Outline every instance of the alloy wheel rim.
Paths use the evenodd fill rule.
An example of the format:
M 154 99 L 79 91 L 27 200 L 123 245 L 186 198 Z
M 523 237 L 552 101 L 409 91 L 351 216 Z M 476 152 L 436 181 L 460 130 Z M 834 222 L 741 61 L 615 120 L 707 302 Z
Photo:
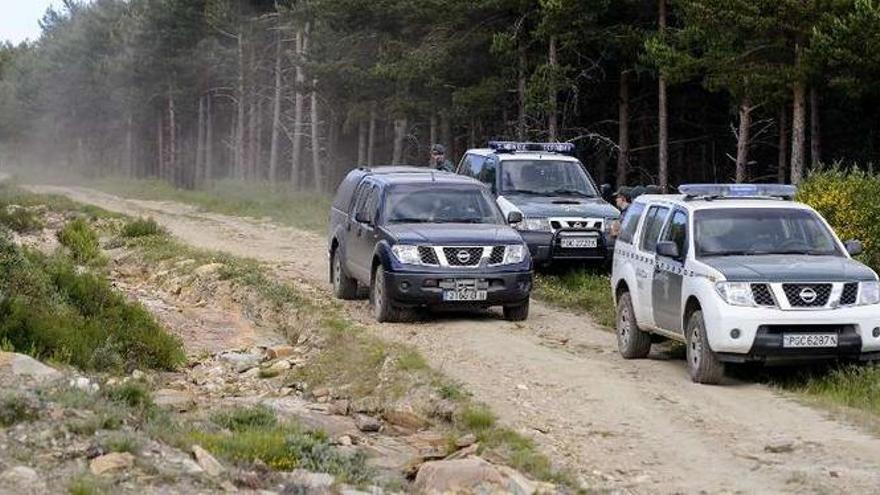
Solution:
M 691 342 L 689 347 L 691 351 L 691 361 L 695 367 L 699 366 L 700 356 L 702 348 L 702 343 L 698 325 L 695 325 L 692 331 Z
M 341 284 L 341 265 L 338 254 L 334 253 L 334 261 L 333 265 L 334 277 L 334 285 L 338 288 Z
M 628 314 L 628 309 L 624 308 L 620 314 L 618 325 L 618 335 L 620 340 L 622 344 L 628 343 L 629 338 L 628 323 L 629 319 L 627 318 Z

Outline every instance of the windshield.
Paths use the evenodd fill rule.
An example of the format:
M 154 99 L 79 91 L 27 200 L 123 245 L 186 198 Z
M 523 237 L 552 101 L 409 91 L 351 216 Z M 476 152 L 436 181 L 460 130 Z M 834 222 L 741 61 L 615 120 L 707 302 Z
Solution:
M 583 168 L 578 162 L 570 161 L 536 160 L 504 160 L 501 165 L 501 194 L 530 194 L 546 196 L 563 196 L 596 197 L 597 193 Z
M 814 212 L 808 210 L 787 208 L 720 208 L 708 210 L 700 210 L 695 213 L 695 240 L 698 256 L 723 256 L 777 254 L 806 255 L 841 255 L 834 236 Z
M 497 207 L 484 190 L 476 187 L 462 187 L 456 188 L 432 186 L 419 187 L 405 186 L 392 189 L 386 197 L 384 215 L 386 223 L 455 223 L 500 224 L 504 221 Z

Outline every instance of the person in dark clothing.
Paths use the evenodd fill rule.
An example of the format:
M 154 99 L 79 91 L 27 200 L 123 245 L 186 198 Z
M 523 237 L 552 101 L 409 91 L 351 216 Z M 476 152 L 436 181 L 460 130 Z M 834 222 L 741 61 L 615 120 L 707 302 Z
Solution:
M 626 186 L 621 186 L 614 194 L 615 205 L 621 213 L 625 212 L 631 203 L 632 199 L 631 195 L 632 189 Z
M 429 164 L 429 166 L 439 171 L 454 172 L 454 167 L 451 161 L 446 158 L 446 151 L 444 146 L 440 144 L 434 144 L 431 148 L 431 154 Z
M 645 187 L 645 193 L 648 194 L 664 194 L 663 189 L 659 187 L 661 186 L 651 184 Z

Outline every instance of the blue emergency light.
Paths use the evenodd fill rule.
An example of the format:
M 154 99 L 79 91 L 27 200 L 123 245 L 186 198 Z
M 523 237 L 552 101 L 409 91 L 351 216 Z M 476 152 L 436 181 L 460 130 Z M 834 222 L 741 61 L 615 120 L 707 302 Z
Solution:
M 792 199 L 795 195 L 797 191 L 796 187 L 791 185 L 775 184 L 688 184 L 679 186 L 679 192 L 690 198 L 700 197 L 707 198 L 759 198 L 763 197 L 787 199 Z
M 548 143 L 526 142 L 496 141 L 490 141 L 488 145 L 490 149 L 500 153 L 525 152 L 529 151 L 534 152 L 549 152 L 573 155 L 576 146 L 572 143 Z

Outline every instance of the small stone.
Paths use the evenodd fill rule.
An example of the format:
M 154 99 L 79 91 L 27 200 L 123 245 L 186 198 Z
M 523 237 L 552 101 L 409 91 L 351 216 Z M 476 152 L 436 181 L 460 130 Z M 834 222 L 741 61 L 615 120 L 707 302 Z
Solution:
M 829 476 L 833 478 L 839 478 L 840 475 L 837 471 L 833 471 L 833 470 L 829 472 Z
M 330 391 L 329 388 L 325 387 L 317 387 L 319 388 L 315 388 L 312 392 L 312 395 L 316 398 L 324 397 L 330 395 Z
M 380 430 L 381 426 L 381 422 L 377 419 L 371 416 L 363 414 L 356 414 L 354 417 L 355 424 L 360 431 L 369 432 L 376 432 Z
M 416 414 L 408 411 L 397 410 L 395 411 L 389 411 L 384 414 L 384 418 L 388 423 L 405 428 L 413 430 L 421 430 L 429 425 L 428 421 Z
M 103 455 L 107 453 L 105 448 L 100 445 L 92 445 L 87 449 L 85 453 L 85 457 L 90 460 Z
M 523 391 L 527 391 L 528 389 L 527 385 L 523 384 L 517 384 L 516 387 L 519 390 Z
M 268 369 L 274 371 L 281 371 L 290 370 L 291 366 L 290 362 L 285 360 L 280 360 L 270 365 Z
M 90 393 L 95 392 L 99 389 L 99 384 L 92 382 L 88 377 L 77 377 L 70 380 L 69 385 L 73 388 Z
M 285 489 L 285 493 L 328 493 L 335 483 L 335 479 L 332 475 L 325 473 L 315 473 L 300 469 L 297 469 L 284 475 L 287 482 Z
M 141 371 L 136 369 L 131 373 L 131 377 L 136 380 L 140 380 L 144 378 L 145 374 Z
M 475 443 L 455 452 L 447 456 L 444 460 L 453 460 L 464 459 L 476 454 L 479 448 L 479 443 Z
M 153 393 L 153 400 L 156 406 L 179 412 L 185 412 L 191 410 L 196 404 L 195 398 L 192 392 L 172 389 L 160 389 Z
M 193 445 L 191 449 L 196 460 L 200 467 L 209 475 L 215 477 L 223 473 L 225 469 L 220 462 L 215 459 L 210 453 L 198 445 Z
M 269 360 L 271 360 L 288 357 L 294 355 L 296 351 L 294 347 L 287 345 L 280 345 L 278 346 L 269 347 L 266 351 L 267 356 Z
M 495 467 L 484 460 L 479 458 L 445 461 L 433 461 L 424 463 L 419 469 L 412 489 L 418 493 L 468 493 L 486 490 L 490 492 L 499 491 L 505 487 L 505 479 Z
M 769 444 L 764 447 L 764 451 L 768 453 L 790 453 L 794 451 L 794 443 L 790 441 L 778 441 L 773 443 Z
M 456 446 L 459 448 L 463 448 L 467 447 L 476 443 L 477 437 L 473 434 L 466 434 L 456 439 Z
M 328 411 L 330 414 L 344 416 L 348 414 L 350 407 L 350 402 L 344 399 L 331 402 L 329 405 Z
M 217 272 L 225 266 L 221 263 L 212 263 L 204 265 L 195 268 L 193 272 L 196 276 L 203 277 L 211 275 Z
M 135 457 L 129 453 L 110 453 L 92 459 L 90 463 L 90 471 L 95 475 L 99 476 L 108 472 L 131 468 L 134 464 Z
M 337 439 L 337 443 L 342 446 L 351 446 L 353 443 L 352 438 L 348 435 L 342 435 Z

